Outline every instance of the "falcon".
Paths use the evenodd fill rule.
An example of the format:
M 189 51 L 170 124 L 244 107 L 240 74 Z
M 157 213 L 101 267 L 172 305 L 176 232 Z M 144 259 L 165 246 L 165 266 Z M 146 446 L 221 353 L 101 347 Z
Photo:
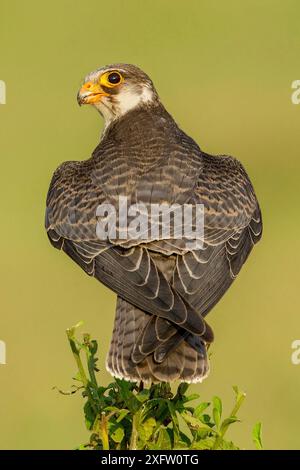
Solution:
M 63 251 L 89 275 L 95 278 L 117 294 L 116 316 L 106 366 L 113 376 L 134 382 L 150 383 L 179 381 L 184 382 L 201 382 L 209 373 L 208 349 L 213 340 L 213 331 L 206 321 L 206 316 L 230 287 L 262 233 L 262 222 L 260 208 L 252 185 L 242 164 L 233 157 L 224 155 L 213 156 L 201 150 L 195 141 L 182 131 L 164 107 L 150 78 L 136 66 L 127 64 L 114 64 L 97 69 L 86 77 L 77 97 L 78 103 L 92 105 L 104 117 L 104 128 L 98 145 L 88 160 L 63 162 L 54 173 L 47 196 L 46 219 L 47 234 L 53 246 Z M 189 243 L 172 232 L 169 236 L 150 232 L 147 237 L 130 237 L 119 230 L 115 236 L 99 237 L 97 229 L 99 221 L 98 207 L 116 207 L 121 195 L 133 205 L 141 204 L 147 208 L 155 204 L 181 207 L 201 205 L 203 209 L 203 230 L 194 236 L 200 244 Z

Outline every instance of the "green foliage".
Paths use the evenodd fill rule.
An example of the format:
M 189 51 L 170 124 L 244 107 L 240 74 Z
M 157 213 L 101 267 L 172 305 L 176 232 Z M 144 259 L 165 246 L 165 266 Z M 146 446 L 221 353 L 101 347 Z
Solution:
M 227 417 L 223 418 L 223 408 L 221 398 L 214 396 L 211 403 L 203 402 L 192 407 L 191 402 L 200 398 L 198 394 L 187 395 L 189 385 L 184 383 L 179 385 L 175 393 L 171 391 L 171 386 L 166 383 L 155 384 L 148 388 L 118 379 L 105 387 L 98 385 L 96 377 L 97 367 L 97 341 L 91 340 L 89 334 L 84 334 L 82 343 L 78 341 L 75 336 L 79 324 L 67 330 L 68 339 L 79 371 L 74 378 L 75 384 L 70 394 L 82 389 L 83 396 L 86 400 L 84 407 L 85 425 L 91 433 L 89 443 L 79 446 L 79 449 L 118 449 L 122 450 L 131 449 L 164 450 L 175 449 L 216 450 L 239 450 L 238 446 L 229 440 L 225 439 L 228 429 L 238 421 L 237 415 L 246 395 L 234 386 L 235 402 L 232 411 Z M 261 424 L 257 423 L 253 430 L 252 437 L 257 449 L 262 449 L 261 436 Z M 85 356 L 85 368 L 81 356 Z
M 260 422 L 259 422 L 257 423 L 256 423 L 253 429 L 252 434 L 253 441 L 255 445 L 255 446 L 258 450 L 262 450 L 263 446 L 262 445 L 262 440 L 261 436 L 262 426 Z

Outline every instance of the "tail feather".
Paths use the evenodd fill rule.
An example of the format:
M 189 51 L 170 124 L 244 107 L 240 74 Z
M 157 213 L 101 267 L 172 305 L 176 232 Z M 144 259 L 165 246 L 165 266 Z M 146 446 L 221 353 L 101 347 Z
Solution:
M 199 337 L 175 328 L 171 323 L 165 320 L 163 325 L 161 318 L 156 324 L 156 317 L 153 317 L 118 297 L 115 322 L 110 348 L 107 359 L 107 369 L 112 375 L 129 381 L 150 383 L 179 381 L 184 382 L 200 382 L 209 374 L 209 366 L 205 342 Z

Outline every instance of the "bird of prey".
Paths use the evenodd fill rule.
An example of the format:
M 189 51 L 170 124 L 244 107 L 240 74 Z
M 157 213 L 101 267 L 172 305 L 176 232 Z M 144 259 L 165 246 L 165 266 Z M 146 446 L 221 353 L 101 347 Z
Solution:
M 213 342 L 213 333 L 205 317 L 229 288 L 262 233 L 262 222 L 260 208 L 252 185 L 242 164 L 233 157 L 223 155 L 213 156 L 201 150 L 195 141 L 181 130 L 163 105 L 150 78 L 136 66 L 127 64 L 114 64 L 97 69 L 86 77 L 77 97 L 79 105 L 90 104 L 98 110 L 104 119 L 104 129 L 99 143 L 88 160 L 63 162 L 54 173 L 47 196 L 46 223 L 47 234 L 53 246 L 65 252 L 89 275 L 94 277 L 117 294 L 116 317 L 106 367 L 113 376 L 134 382 L 152 383 L 177 381 L 186 382 L 201 382 L 209 373 L 208 347 Z M 176 204 L 180 206 L 201 204 L 204 209 L 204 225 L 200 245 L 189 244 L 181 237 L 151 234 L 146 238 L 124 237 L 122 233 L 101 240 L 97 233 L 97 208 L 102 204 L 117 206 L 120 196 L 125 197 L 133 204 L 143 204 L 147 207 L 154 204 Z

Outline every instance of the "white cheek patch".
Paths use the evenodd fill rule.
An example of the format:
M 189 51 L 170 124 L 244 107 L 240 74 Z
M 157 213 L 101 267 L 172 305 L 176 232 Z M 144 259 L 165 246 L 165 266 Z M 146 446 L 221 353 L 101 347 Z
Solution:
M 142 91 L 141 98 L 142 102 L 145 103 L 149 103 L 153 101 L 153 91 L 148 86 L 144 86 Z
M 150 103 L 153 99 L 153 94 L 152 90 L 148 87 L 144 86 L 141 93 L 137 93 L 133 88 L 123 89 L 116 98 L 119 116 L 123 115 L 132 109 L 139 105 L 143 103 Z
M 118 112 L 119 115 L 123 115 L 140 104 L 142 100 L 141 95 L 138 94 L 129 89 L 123 91 L 118 95 L 116 99 Z
M 152 102 L 154 98 L 154 94 L 150 87 L 145 85 L 142 90 L 139 94 L 134 88 L 123 88 L 118 95 L 114 96 L 114 100 L 113 104 L 108 98 L 103 97 L 101 101 L 95 105 L 101 113 L 105 121 L 105 128 L 113 121 L 117 119 L 141 104 L 146 104 Z

